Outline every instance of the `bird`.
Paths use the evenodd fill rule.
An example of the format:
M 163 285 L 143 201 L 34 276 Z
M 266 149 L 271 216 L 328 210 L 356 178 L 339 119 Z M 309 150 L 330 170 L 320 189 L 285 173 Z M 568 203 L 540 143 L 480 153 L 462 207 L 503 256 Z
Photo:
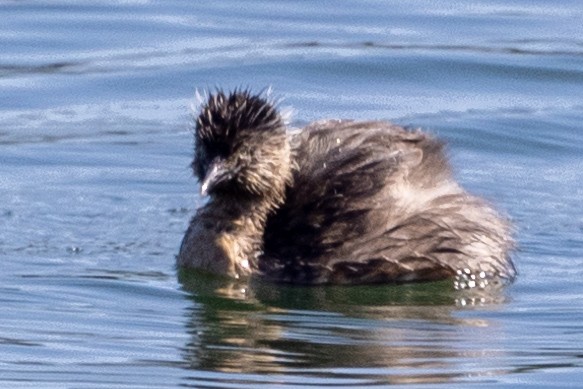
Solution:
M 191 167 L 200 184 L 200 192 L 209 199 L 192 217 L 181 244 L 176 263 L 181 269 L 196 269 L 236 279 L 258 278 L 271 282 L 297 285 L 407 283 L 453 279 L 468 287 L 488 284 L 489 280 L 513 281 L 517 272 L 510 256 L 514 246 L 512 224 L 484 200 L 468 193 L 454 179 L 443 142 L 422 130 L 406 128 L 384 121 L 363 121 L 332 119 L 315 121 L 300 129 L 289 128 L 287 116 L 268 93 L 238 88 L 229 92 L 219 89 L 208 93 L 194 121 L 194 157 Z

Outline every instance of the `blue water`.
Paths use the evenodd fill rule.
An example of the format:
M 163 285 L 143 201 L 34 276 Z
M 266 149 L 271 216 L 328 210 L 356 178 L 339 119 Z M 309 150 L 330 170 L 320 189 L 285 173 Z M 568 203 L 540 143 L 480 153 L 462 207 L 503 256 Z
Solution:
M 473 387 L 580 387 L 583 375 L 583 68 L 583 4 L 579 1 L 363 1 L 359 2 L 257 1 L 187 2 L 113 1 L 2 1 L 0 8 L 0 388 L 305 387 L 363 387 L 395 385 Z M 295 126 L 320 118 L 388 119 L 403 125 L 421 127 L 447 140 L 457 178 L 472 192 L 485 197 L 514 221 L 519 248 L 514 257 L 520 274 L 513 286 L 489 291 L 456 291 L 449 282 L 398 286 L 300 288 L 232 282 L 196 274 L 178 275 L 173 265 L 183 233 L 194 210 L 203 203 L 189 169 L 192 147 L 190 108 L 195 90 L 216 87 L 248 86 L 257 90 L 270 86 L 294 112 Z

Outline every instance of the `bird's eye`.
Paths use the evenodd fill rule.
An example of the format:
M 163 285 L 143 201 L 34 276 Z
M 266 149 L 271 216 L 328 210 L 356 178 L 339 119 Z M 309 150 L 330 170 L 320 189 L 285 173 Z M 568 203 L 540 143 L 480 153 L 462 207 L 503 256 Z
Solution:
M 214 146 L 214 150 L 213 150 L 215 155 L 220 157 L 225 158 L 230 154 L 230 150 L 228 146 L 228 145 L 221 143 L 222 144 L 217 144 Z
M 212 160 L 218 157 L 225 159 L 230 154 L 230 150 L 227 144 L 220 142 L 205 142 L 201 149 L 204 150 L 204 159 Z

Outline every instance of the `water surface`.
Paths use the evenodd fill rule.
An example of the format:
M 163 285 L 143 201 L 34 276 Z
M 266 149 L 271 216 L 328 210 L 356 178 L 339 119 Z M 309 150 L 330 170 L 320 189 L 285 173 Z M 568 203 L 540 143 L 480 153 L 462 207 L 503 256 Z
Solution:
M 583 7 L 578 0 L 551 4 L 545 1 L 428 2 L 363 1 L 357 6 L 332 2 L 277 1 L 223 2 L 203 5 L 178 1 L 37 2 L 0 0 L 0 238 L 0 387 L 134 388 L 156 387 L 370 387 L 396 384 L 511 387 L 577 387 L 583 376 L 583 207 L 583 26 Z M 519 248 L 514 257 L 520 276 L 511 287 L 457 291 L 447 282 L 416 285 L 300 288 L 257 283 L 245 284 L 175 270 L 173 260 L 193 210 L 203 203 L 189 168 L 192 150 L 190 110 L 195 88 L 248 86 L 258 90 L 270 85 L 294 111 L 294 126 L 321 118 L 388 119 L 407 126 L 422 127 L 447 140 L 456 175 L 467 189 L 490 200 L 514 221 Z

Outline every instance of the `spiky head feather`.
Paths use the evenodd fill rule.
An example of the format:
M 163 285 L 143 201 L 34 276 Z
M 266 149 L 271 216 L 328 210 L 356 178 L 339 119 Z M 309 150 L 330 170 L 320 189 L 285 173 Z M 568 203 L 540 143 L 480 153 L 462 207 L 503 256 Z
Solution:
M 196 132 L 197 138 L 203 141 L 229 141 L 236 137 L 240 131 L 255 130 L 264 131 L 281 129 L 284 125 L 282 117 L 277 111 L 275 103 L 261 94 L 253 94 L 248 90 L 236 90 L 228 94 L 220 90 L 209 96 L 207 102 L 202 108 L 196 120 Z

